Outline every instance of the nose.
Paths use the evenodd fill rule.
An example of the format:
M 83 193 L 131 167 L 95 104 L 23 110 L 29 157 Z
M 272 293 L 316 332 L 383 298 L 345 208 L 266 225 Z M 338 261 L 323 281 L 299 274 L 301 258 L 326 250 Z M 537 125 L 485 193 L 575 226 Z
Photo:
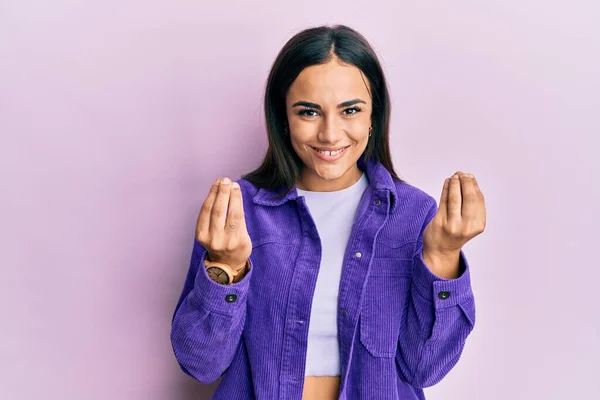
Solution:
M 323 143 L 330 145 L 334 145 L 340 142 L 343 138 L 344 134 L 342 129 L 335 115 L 329 115 L 326 119 L 325 117 L 322 124 L 319 128 L 318 140 Z

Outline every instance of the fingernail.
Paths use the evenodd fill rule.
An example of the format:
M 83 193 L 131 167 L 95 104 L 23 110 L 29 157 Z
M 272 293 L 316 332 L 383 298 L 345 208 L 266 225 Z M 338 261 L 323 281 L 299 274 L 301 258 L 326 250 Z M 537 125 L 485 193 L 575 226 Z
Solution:
M 458 175 L 454 175 L 453 174 L 452 179 L 458 179 Z
M 237 189 L 240 187 L 238 182 L 232 182 L 232 188 Z
M 225 185 L 229 185 L 231 182 L 229 178 L 223 178 L 221 181 L 222 184 Z

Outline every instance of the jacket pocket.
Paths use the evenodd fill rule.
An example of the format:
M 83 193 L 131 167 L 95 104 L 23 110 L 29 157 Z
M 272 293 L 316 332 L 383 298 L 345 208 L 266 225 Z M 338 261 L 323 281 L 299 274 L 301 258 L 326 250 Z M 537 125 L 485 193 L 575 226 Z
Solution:
M 370 275 L 367 280 L 360 318 L 360 338 L 362 343 L 372 356 L 379 357 L 395 357 L 402 319 L 409 291 L 410 281 L 413 265 L 413 259 L 393 258 L 373 258 Z

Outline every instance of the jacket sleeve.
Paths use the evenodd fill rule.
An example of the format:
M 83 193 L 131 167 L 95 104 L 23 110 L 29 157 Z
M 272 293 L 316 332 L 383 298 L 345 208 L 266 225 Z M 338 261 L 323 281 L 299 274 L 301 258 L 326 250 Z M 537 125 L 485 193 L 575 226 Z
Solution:
M 460 276 L 454 279 L 442 279 L 430 272 L 422 257 L 423 239 L 423 231 L 435 215 L 437 208 L 435 200 L 431 198 L 433 204 L 428 210 L 426 220 L 421 230 L 414 258 L 414 269 L 411 287 L 403 315 L 401 334 L 399 338 L 396 359 L 402 378 L 413 386 L 423 388 L 431 386 L 442 380 L 459 360 L 467 337 L 473 329 L 475 321 L 475 303 L 470 281 L 470 269 L 464 254 L 460 251 Z
M 171 342 L 176 359 L 184 372 L 204 383 L 211 383 L 223 375 L 231 363 L 240 342 L 246 316 L 246 299 L 253 269 L 252 262 L 249 271 L 241 281 L 230 285 L 221 285 L 208 278 L 203 262 L 207 252 L 195 239 L 189 270 L 183 290 L 173 315 L 171 333 Z

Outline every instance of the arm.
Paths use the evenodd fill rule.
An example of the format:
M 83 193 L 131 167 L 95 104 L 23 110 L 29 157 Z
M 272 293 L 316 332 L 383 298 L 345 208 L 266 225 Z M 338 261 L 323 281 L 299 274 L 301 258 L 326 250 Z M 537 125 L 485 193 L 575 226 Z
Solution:
M 473 329 L 475 321 L 475 305 L 470 280 L 470 269 L 462 250 L 463 245 L 484 230 L 486 217 L 484 198 L 473 175 L 458 172 L 444 182 L 439 210 L 432 197 L 427 210 L 425 221 L 420 233 L 414 257 L 414 269 L 410 294 L 403 317 L 402 328 L 403 335 L 399 337 L 396 360 L 402 377 L 414 386 L 421 387 L 431 386 L 440 381 L 454 366 L 460 357 L 467 337 Z
M 175 357 L 184 372 L 204 383 L 210 383 L 218 379 L 231 364 L 240 341 L 246 315 L 246 299 L 253 268 L 237 283 L 229 285 L 222 285 L 213 281 L 208 277 L 203 261 L 207 253 L 203 246 L 195 240 L 187 278 L 172 320 L 171 341 Z
M 443 279 L 433 274 L 422 258 L 422 246 L 419 247 L 414 259 L 414 274 L 408 301 L 403 317 L 401 332 L 399 339 L 396 360 L 403 379 L 416 387 L 429 387 L 441 381 L 459 360 L 467 337 L 473 329 L 475 321 L 475 305 L 470 283 L 469 267 L 463 253 L 460 253 L 459 270 L 460 276 L 455 279 Z

